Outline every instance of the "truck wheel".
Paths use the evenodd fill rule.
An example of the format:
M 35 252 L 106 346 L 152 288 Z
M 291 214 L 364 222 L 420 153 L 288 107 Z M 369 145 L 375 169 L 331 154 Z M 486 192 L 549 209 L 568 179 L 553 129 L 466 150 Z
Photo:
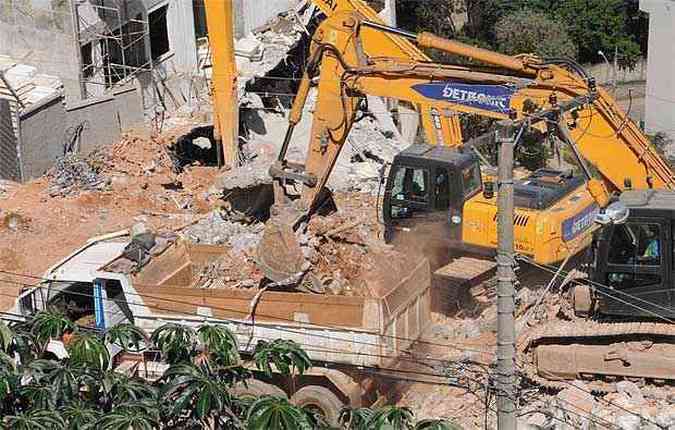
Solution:
M 291 398 L 291 403 L 297 406 L 319 414 L 325 417 L 327 423 L 332 426 L 337 426 L 339 414 L 345 404 L 330 390 L 321 386 L 311 385 L 300 388 Z
M 252 396 L 250 397 L 271 396 L 287 398 L 286 393 L 280 388 L 274 385 L 266 383 L 256 379 L 248 379 L 245 384 L 241 382 L 233 386 L 231 390 L 232 394 L 239 397 Z

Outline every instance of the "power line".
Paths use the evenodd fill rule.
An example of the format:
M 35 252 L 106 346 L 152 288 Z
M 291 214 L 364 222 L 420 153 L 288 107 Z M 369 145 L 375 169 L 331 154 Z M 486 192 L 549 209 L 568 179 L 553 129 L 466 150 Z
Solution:
M 671 324 L 675 324 L 675 321 L 663 315 L 624 300 L 616 296 L 616 294 L 620 294 L 629 298 L 646 304 L 670 313 L 671 309 L 654 302 L 644 299 L 621 290 L 615 289 L 609 286 L 587 279 L 586 278 L 583 282 L 576 279 L 572 279 L 569 281 L 578 285 L 582 285 L 586 282 L 592 285 L 600 288 L 593 290 L 603 295 L 614 299 L 622 303 L 633 307 L 643 312 L 647 312 L 653 316 L 663 320 Z M 538 263 L 528 257 L 522 256 L 518 256 L 517 258 L 527 262 L 532 265 L 550 273 L 554 273 L 558 270 L 552 266 Z M 562 270 L 561 273 L 566 275 L 570 275 L 570 272 Z
M 452 348 L 463 351 L 492 354 L 488 351 L 457 347 L 456 345 L 435 343 L 426 341 L 419 341 L 415 339 L 382 334 L 378 336 L 413 343 L 424 344 L 446 348 Z M 262 314 L 255 314 L 253 321 L 239 320 L 234 320 L 226 318 L 217 318 L 235 324 L 251 325 L 254 328 L 256 324 L 255 317 L 267 317 L 274 320 L 293 323 L 297 323 L 297 321 L 270 315 Z M 302 332 L 310 336 L 332 340 L 344 341 L 344 339 L 329 336 L 316 333 L 306 333 L 299 329 L 295 329 L 280 327 L 270 327 L 274 330 L 293 333 L 298 333 Z M 124 294 L 132 295 L 162 301 L 169 303 L 185 305 L 196 306 L 194 303 L 136 293 L 125 292 Z M 157 306 L 149 306 L 144 303 L 130 302 L 125 299 L 125 303 L 132 305 L 143 306 L 164 311 L 175 312 L 175 309 L 168 308 L 164 308 Z M 0 270 L 1 273 L 17 276 L 21 276 L 51 282 L 57 281 L 30 275 L 23 275 L 11 272 Z M 249 312 L 235 309 L 211 306 L 212 309 L 241 314 L 247 316 Z M 349 331 L 350 327 L 345 327 L 322 325 L 313 325 L 313 327 L 327 329 L 337 329 L 343 331 Z M 356 340 L 350 342 L 352 343 L 366 346 L 379 347 L 382 345 Z M 93 298 L 93 294 L 89 294 L 81 292 L 69 291 L 66 293 L 69 294 Z M 8 283 L 23 286 L 29 286 L 18 282 L 4 279 L 0 279 L 0 282 Z M 48 287 L 37 285 L 32 287 L 51 291 Z M 196 313 L 185 312 L 186 314 L 204 318 L 204 316 Z M 59 280 L 57 282 L 74 283 L 80 283 L 79 281 Z M 116 302 L 113 298 L 105 298 L 109 301 Z M 157 319 L 163 319 L 160 317 L 153 317 Z

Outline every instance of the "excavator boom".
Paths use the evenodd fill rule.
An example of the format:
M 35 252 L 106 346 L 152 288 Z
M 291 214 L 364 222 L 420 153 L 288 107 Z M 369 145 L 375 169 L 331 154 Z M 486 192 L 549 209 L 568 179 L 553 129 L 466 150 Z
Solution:
M 430 143 L 442 143 L 444 134 L 459 135 L 442 119 L 456 118 L 458 113 L 476 114 L 497 119 L 529 120 L 539 112 L 560 110 L 560 137 L 591 167 L 583 170 L 597 172 L 600 180 L 587 176 L 587 200 L 553 209 L 561 216 L 570 213 L 560 224 L 579 223 L 575 211 L 586 220 L 594 210 L 607 204 L 610 192 L 619 192 L 628 187 L 675 189 L 675 176 L 644 135 L 603 89 L 596 88 L 594 80 L 572 61 L 554 59 L 545 60 L 525 55 L 513 57 L 473 47 L 426 33 L 415 34 L 372 21 L 357 11 L 336 9 L 313 33 L 310 59 L 290 116 L 290 126 L 277 162 L 270 171 L 276 182 L 276 232 L 286 232 L 262 239 L 259 256 L 264 266 L 276 266 L 267 256 L 283 254 L 264 250 L 290 241 L 292 231 L 316 209 L 320 194 L 331 173 L 338 155 L 356 118 L 363 96 L 368 95 L 403 100 L 419 108 L 421 114 L 432 118 L 430 127 L 424 129 Z M 404 56 L 376 56 L 369 38 L 376 35 L 415 42 L 420 47 L 431 48 L 480 61 L 486 66 L 465 66 L 436 63 Z M 308 93 L 314 84 L 317 88 L 317 98 L 305 164 L 286 160 L 286 152 L 292 141 L 293 126 L 299 121 Z M 563 244 L 545 246 L 535 237 L 550 229 L 549 237 L 562 237 L 561 227 L 551 222 L 522 231 L 530 245 L 520 248 L 542 262 L 556 261 L 564 256 Z M 469 240 L 490 247 L 492 239 L 479 230 L 489 227 L 488 219 L 495 210 L 495 203 L 476 198 L 464 205 L 464 210 L 478 227 Z M 284 184 L 290 181 L 302 183 L 301 197 L 291 205 L 282 203 Z M 583 99 L 587 101 L 569 110 L 559 109 L 567 102 Z M 287 260 L 282 268 L 291 268 Z M 527 248 L 540 246 L 539 251 Z

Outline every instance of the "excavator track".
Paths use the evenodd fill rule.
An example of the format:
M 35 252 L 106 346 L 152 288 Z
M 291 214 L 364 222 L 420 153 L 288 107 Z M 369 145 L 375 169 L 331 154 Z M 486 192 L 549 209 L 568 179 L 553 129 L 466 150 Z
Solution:
M 675 384 L 675 325 L 662 323 L 637 322 L 615 323 L 606 323 L 584 320 L 575 321 L 553 322 L 534 328 L 519 339 L 518 350 L 523 370 L 527 378 L 540 385 L 556 389 L 563 389 L 569 387 L 569 382 L 576 379 L 588 381 L 590 389 L 599 393 L 615 391 L 615 382 L 622 380 L 638 381 L 656 385 Z

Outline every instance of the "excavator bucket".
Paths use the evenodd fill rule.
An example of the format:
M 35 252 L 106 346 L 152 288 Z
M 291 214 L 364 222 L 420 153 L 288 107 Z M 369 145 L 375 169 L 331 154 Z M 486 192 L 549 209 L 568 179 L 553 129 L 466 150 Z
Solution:
M 290 223 L 283 222 L 282 220 L 272 218 L 267 223 L 262 239 L 258 245 L 257 251 L 258 257 L 258 265 L 265 275 L 268 278 L 275 282 L 281 282 L 299 274 L 305 269 L 305 259 L 296 235 Z

